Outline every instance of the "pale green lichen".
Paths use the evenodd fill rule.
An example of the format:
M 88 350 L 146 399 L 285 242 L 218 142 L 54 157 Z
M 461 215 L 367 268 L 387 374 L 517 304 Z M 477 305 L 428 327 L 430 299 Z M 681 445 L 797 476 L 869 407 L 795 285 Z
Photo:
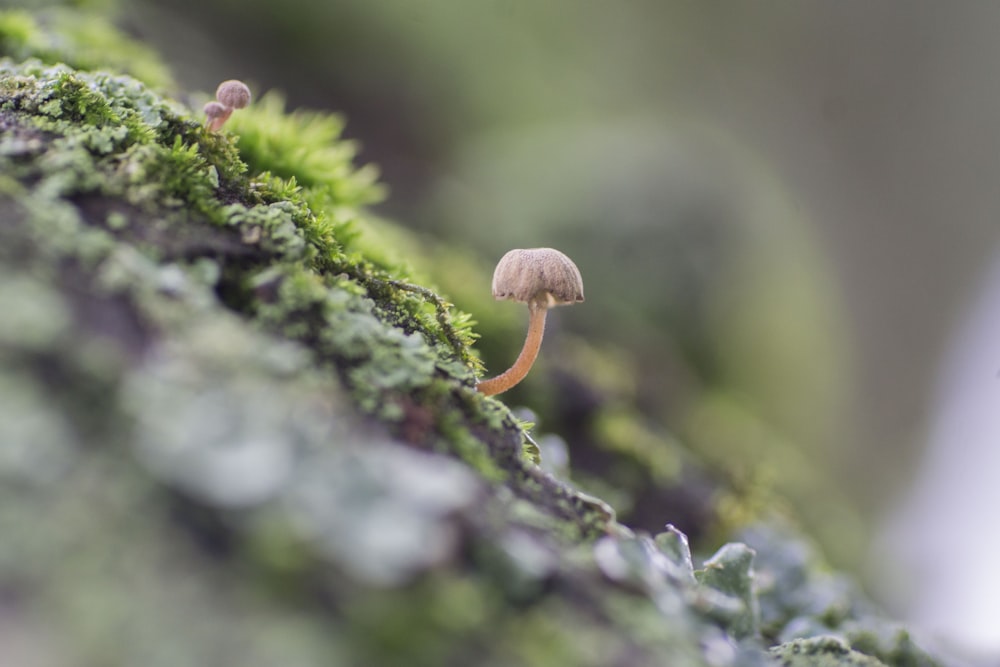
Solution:
M 873 657 L 853 650 L 844 642 L 836 638 L 823 636 L 804 640 L 795 640 L 771 650 L 771 655 L 778 659 L 779 663 L 783 667 L 883 667 L 884 663 Z
M 755 552 L 743 543 L 730 543 L 722 546 L 719 551 L 704 563 L 704 568 L 694 573 L 699 583 L 731 598 L 736 604 L 726 604 L 724 618 L 730 633 L 739 640 L 759 633 L 759 608 L 754 584 L 753 563 Z
M 844 575 L 830 570 L 813 547 L 802 540 L 793 538 L 791 530 L 777 523 L 747 530 L 741 536 L 755 551 L 755 593 L 760 609 L 760 626 L 763 634 L 781 644 L 817 636 L 834 637 L 852 649 L 873 656 L 888 665 L 936 666 L 938 662 L 918 647 L 900 624 L 887 619 L 861 592 L 857 584 Z

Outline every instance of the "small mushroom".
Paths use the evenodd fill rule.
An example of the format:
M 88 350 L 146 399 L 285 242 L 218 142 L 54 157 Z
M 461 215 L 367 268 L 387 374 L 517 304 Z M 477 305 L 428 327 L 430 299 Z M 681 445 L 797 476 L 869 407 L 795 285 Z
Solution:
M 211 101 L 206 104 L 203 110 L 207 119 L 207 126 L 210 131 L 217 131 L 228 119 L 232 112 L 232 109 L 226 107 L 217 101 Z
M 242 109 L 249 105 L 251 98 L 251 93 L 248 87 L 240 80 L 226 80 L 219 85 L 216 92 L 216 101 L 207 103 L 204 108 L 207 119 L 207 130 L 212 131 L 219 131 L 235 109 Z
M 525 343 L 517 359 L 511 368 L 495 377 L 477 383 L 477 390 L 486 395 L 495 395 L 508 390 L 520 382 L 527 374 L 537 357 L 543 336 L 547 310 L 553 306 L 566 305 L 584 301 L 582 278 L 577 267 L 569 257 L 557 250 L 549 248 L 514 249 L 505 254 L 498 263 L 493 276 L 492 289 L 494 298 L 498 300 L 507 299 L 529 304 L 529 325 Z

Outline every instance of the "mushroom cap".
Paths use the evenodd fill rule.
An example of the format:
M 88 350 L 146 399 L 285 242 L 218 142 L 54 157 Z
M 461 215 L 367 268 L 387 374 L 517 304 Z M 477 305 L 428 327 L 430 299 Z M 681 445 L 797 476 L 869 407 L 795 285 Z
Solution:
M 508 299 L 550 307 L 557 305 L 567 305 L 584 301 L 584 294 L 581 274 L 573 261 L 560 251 L 550 248 L 534 248 L 530 249 L 515 249 L 506 253 L 497 264 L 492 281 L 492 290 L 495 300 Z
M 225 114 L 227 110 L 224 105 L 217 101 L 211 101 L 206 103 L 203 110 L 207 117 L 211 119 L 217 118 Z
M 248 87 L 242 81 L 236 80 L 228 80 L 221 83 L 218 87 L 216 93 L 216 98 L 223 106 L 233 109 L 242 109 L 249 105 L 251 98 L 251 93 Z

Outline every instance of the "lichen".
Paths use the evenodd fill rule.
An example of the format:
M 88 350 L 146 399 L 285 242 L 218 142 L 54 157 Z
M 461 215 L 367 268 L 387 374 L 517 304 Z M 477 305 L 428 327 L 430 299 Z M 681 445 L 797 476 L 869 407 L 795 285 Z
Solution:
M 772 649 L 771 653 L 783 667 L 882 667 L 884 663 L 873 657 L 853 650 L 844 642 L 834 637 L 821 636 L 805 640 L 796 640 Z

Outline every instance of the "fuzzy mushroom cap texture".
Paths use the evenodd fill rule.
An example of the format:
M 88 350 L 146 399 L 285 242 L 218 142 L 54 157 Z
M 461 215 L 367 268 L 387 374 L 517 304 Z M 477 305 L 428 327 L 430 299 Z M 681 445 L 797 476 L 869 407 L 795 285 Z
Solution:
M 207 117 L 211 119 L 217 118 L 225 114 L 227 110 L 225 106 L 219 102 L 215 101 L 206 103 L 203 110 Z
M 534 248 L 530 249 L 515 249 L 508 252 L 500 259 L 495 270 L 492 283 L 493 297 L 498 300 L 507 299 L 527 303 L 533 302 L 546 307 L 571 304 L 584 301 L 583 281 L 579 270 L 573 261 L 560 251 L 550 248 Z
M 238 80 L 228 80 L 221 83 L 218 87 L 216 93 L 216 98 L 223 106 L 233 109 L 242 109 L 249 105 L 251 98 L 251 93 L 248 87 L 242 82 Z

